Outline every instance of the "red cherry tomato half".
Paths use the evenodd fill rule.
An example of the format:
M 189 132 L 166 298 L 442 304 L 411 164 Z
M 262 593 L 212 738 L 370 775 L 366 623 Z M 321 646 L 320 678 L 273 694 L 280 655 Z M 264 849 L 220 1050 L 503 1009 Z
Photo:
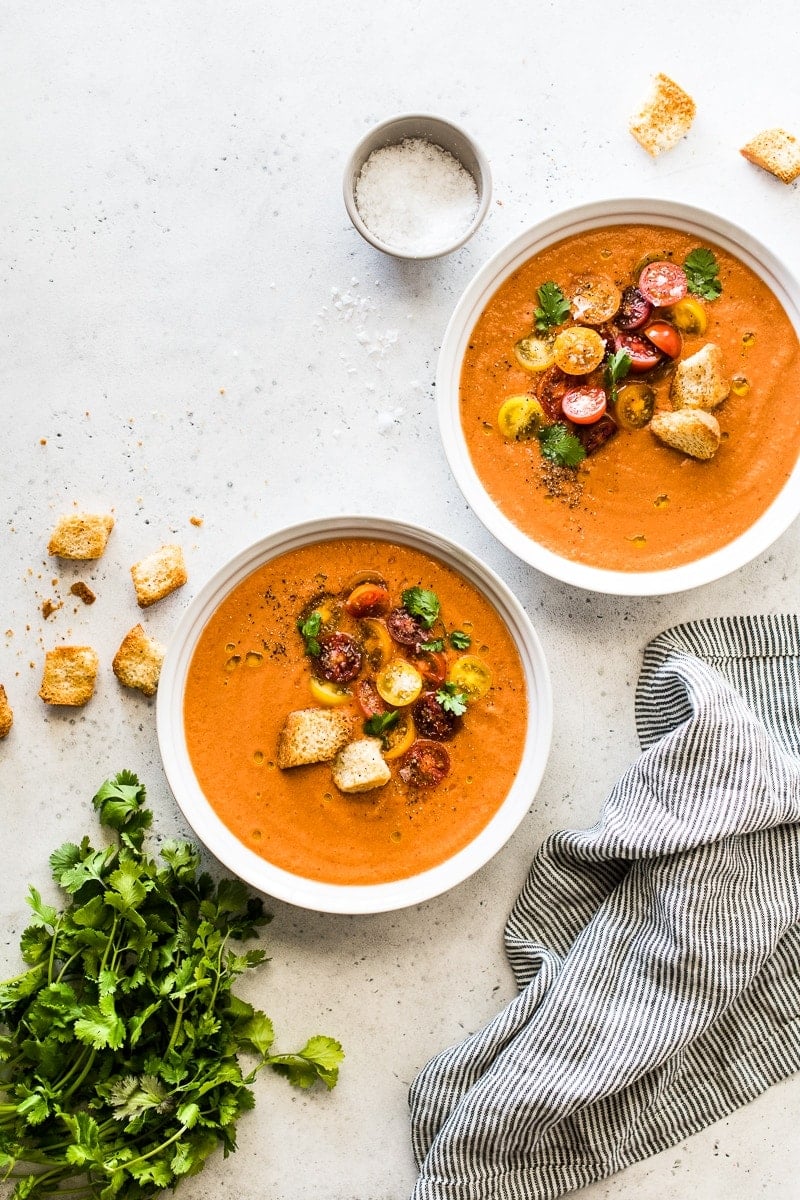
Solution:
M 647 371 L 658 365 L 663 360 L 660 352 L 650 340 L 636 333 L 623 333 L 617 335 L 615 342 L 617 351 L 624 350 L 630 357 L 631 361 L 629 371 L 634 374 L 639 374 Z
M 607 402 L 606 394 L 603 388 L 594 386 L 584 386 L 568 390 L 564 395 L 562 401 L 562 412 L 565 417 L 576 424 L 587 425 L 598 421 L 605 411 Z
M 420 650 L 411 657 L 411 661 L 427 683 L 439 686 L 445 681 L 447 674 L 447 657 L 443 652 L 424 650 Z
M 440 743 L 418 739 L 403 758 L 399 773 L 404 782 L 412 787 L 436 787 L 450 770 L 450 755 Z
M 380 696 L 374 684 L 370 680 L 362 679 L 355 685 L 355 698 L 359 709 L 366 719 L 387 712 L 387 707 Z
M 438 741 L 446 741 L 452 739 L 462 724 L 462 719 L 445 710 L 436 698 L 436 693 L 431 691 L 425 693 L 416 704 L 413 711 L 416 726 L 422 738 Z
M 650 303 L 657 307 L 673 305 L 685 297 L 688 289 L 686 275 L 682 267 L 666 260 L 646 264 L 640 275 L 638 286 L 640 291 Z
M 365 582 L 352 590 L 345 602 L 345 608 L 349 615 L 358 618 L 373 616 L 387 611 L 389 606 L 389 594 L 387 589 L 379 584 L 370 582 Z
M 659 350 L 668 357 L 673 359 L 679 357 L 682 349 L 682 336 L 676 328 L 667 322 L 663 321 L 655 321 L 643 329 L 643 335 Z
M 354 638 L 344 632 L 336 632 L 319 640 L 320 650 L 314 661 L 314 672 L 329 682 L 344 683 L 354 680 L 361 671 L 363 659 L 362 652 Z
M 415 647 L 428 639 L 430 635 L 421 623 L 404 608 L 399 607 L 391 610 L 386 619 L 386 624 L 389 632 L 394 641 L 404 646 Z

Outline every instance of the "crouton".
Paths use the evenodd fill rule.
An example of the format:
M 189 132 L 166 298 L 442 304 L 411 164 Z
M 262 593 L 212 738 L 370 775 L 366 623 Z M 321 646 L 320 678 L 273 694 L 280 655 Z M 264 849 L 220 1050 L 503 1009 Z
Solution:
M 114 518 L 109 514 L 74 513 L 61 517 L 51 535 L 47 548 L 49 555 L 72 560 L 86 560 L 99 558 L 103 555 L 110 533 L 114 526 Z
M 130 568 L 139 607 L 147 607 L 155 603 L 186 583 L 188 578 L 182 548 L 176 544 L 166 544 Z
M 8 700 L 4 686 L 0 683 L 0 740 L 4 739 L 9 733 L 13 724 L 13 711 Z
M 381 739 L 367 737 L 348 743 L 337 754 L 332 767 L 332 776 L 335 786 L 343 793 L 361 793 L 383 787 L 391 777 L 391 772 L 381 752 Z
M 351 735 L 351 717 L 340 710 L 314 708 L 294 711 L 288 714 L 279 736 L 277 750 L 277 764 L 282 769 L 332 760 Z
M 724 358 L 720 347 L 713 343 L 708 343 L 693 355 L 679 362 L 674 373 L 670 394 L 673 405 L 677 408 L 693 408 L 711 411 L 724 401 L 730 392 L 730 380 L 725 373 Z
M 785 184 L 793 182 L 800 174 L 800 140 L 779 127 L 761 132 L 740 149 L 740 153 L 750 162 L 772 174 Z
M 650 90 L 641 107 L 633 116 L 629 124 L 629 131 L 645 150 L 653 157 L 672 148 L 688 133 L 696 113 L 696 105 L 693 99 L 665 74 L 660 73 L 655 76 Z
M 650 424 L 650 429 L 661 441 L 691 457 L 701 460 L 711 459 L 720 445 L 721 433 L 718 421 L 713 415 L 701 409 L 686 408 L 678 411 L 656 413 Z
M 165 648 L 157 641 L 148 636 L 141 624 L 136 624 L 125 636 L 116 653 L 112 662 L 112 670 L 122 685 L 127 687 L 140 690 L 147 696 L 153 696 L 156 692 L 161 668 L 165 654 Z
M 97 653 L 90 646 L 61 646 L 46 652 L 43 678 L 39 695 L 44 702 L 51 705 L 81 706 L 87 703 L 93 695 L 99 662 Z

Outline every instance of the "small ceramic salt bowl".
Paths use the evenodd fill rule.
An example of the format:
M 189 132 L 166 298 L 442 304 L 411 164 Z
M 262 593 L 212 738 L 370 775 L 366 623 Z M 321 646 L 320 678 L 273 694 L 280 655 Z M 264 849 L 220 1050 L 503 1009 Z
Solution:
M 346 165 L 343 188 L 345 206 L 355 228 L 372 246 L 395 257 L 421 260 L 444 256 L 463 246 L 479 227 L 487 213 L 491 197 L 491 174 L 487 158 L 475 141 L 460 127 L 433 115 L 409 114 L 388 119 L 371 129 L 355 148 Z

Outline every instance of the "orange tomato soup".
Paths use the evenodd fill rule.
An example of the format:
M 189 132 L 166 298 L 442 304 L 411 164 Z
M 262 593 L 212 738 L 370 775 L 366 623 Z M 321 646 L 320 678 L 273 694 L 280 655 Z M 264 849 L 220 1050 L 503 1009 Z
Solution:
M 800 394 L 800 351 L 797 334 L 777 298 L 751 269 L 721 248 L 689 234 L 661 227 L 616 225 L 567 238 L 531 258 L 500 286 L 475 325 L 463 363 L 460 394 L 462 426 L 473 464 L 486 490 L 502 512 L 528 536 L 561 556 L 597 567 L 621 571 L 648 571 L 676 567 L 707 555 L 737 538 L 765 511 L 784 485 L 799 458 L 800 438 L 797 398 Z M 574 470 L 574 481 L 562 489 L 547 478 L 538 442 L 505 440 L 497 426 L 497 411 L 508 396 L 536 391 L 536 376 L 518 364 L 513 345 L 532 330 L 537 289 L 546 281 L 556 281 L 566 293 L 579 276 L 605 274 L 622 287 L 636 281 L 635 267 L 647 254 L 679 263 L 701 244 L 714 250 L 723 292 L 716 300 L 703 302 L 709 324 L 702 335 L 684 333 L 684 359 L 710 341 L 722 348 L 727 376 L 735 379 L 736 387 L 714 414 L 721 426 L 722 442 L 710 461 L 694 460 L 658 441 L 648 428 L 621 431 Z M 652 377 L 657 409 L 669 409 L 670 371 L 657 368 Z
M 200 787 L 222 821 L 250 849 L 279 868 L 316 881 L 353 885 L 375 884 L 404 878 L 438 865 L 472 841 L 488 823 L 507 795 L 520 763 L 528 719 L 525 678 L 517 650 L 505 624 L 486 599 L 458 573 L 418 550 L 388 542 L 349 538 L 322 542 L 285 553 L 260 566 L 224 599 L 201 634 L 189 667 L 184 696 L 184 722 L 189 755 Z M 363 572 L 378 572 L 398 598 L 405 588 L 422 587 L 436 592 L 447 629 L 468 631 L 472 648 L 491 669 L 492 685 L 487 695 L 469 705 L 460 728 L 447 746 L 452 769 L 435 789 L 406 787 L 393 763 L 392 779 L 382 788 L 358 794 L 343 794 L 333 785 L 330 762 L 282 769 L 276 766 L 276 745 L 286 717 L 291 711 L 316 707 L 310 689 L 311 665 L 296 623 L 320 593 L 346 593 L 348 582 Z M 355 737 L 362 737 L 363 715 L 349 702 Z

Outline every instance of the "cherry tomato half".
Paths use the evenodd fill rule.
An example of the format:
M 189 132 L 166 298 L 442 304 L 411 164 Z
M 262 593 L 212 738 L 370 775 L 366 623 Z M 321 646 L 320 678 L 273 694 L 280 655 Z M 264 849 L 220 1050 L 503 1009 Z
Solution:
M 622 333 L 617 335 L 615 342 L 617 351 L 624 350 L 631 358 L 630 373 L 639 374 L 647 371 L 658 365 L 662 359 L 662 355 L 653 343 L 646 338 L 636 333 Z
M 350 616 L 358 618 L 376 615 L 387 612 L 389 605 L 389 594 L 387 589 L 379 584 L 371 582 L 365 582 L 353 589 L 348 596 L 345 602 L 345 609 Z
M 411 658 L 411 662 L 419 672 L 426 683 L 438 686 L 445 681 L 447 674 L 447 656 L 442 652 L 419 649 Z
M 438 741 L 444 741 L 452 739 L 462 724 L 461 718 L 445 710 L 439 702 L 434 691 L 425 692 L 414 707 L 414 717 L 418 731 L 423 738 Z
M 602 387 L 590 386 L 569 389 L 562 398 L 562 412 L 565 417 L 576 424 L 585 425 L 594 423 L 602 416 L 606 409 L 607 402 L 606 393 Z
M 360 673 L 363 661 L 363 654 L 354 638 L 344 632 L 336 632 L 319 639 L 320 650 L 314 661 L 314 672 L 330 683 L 341 684 L 354 680 Z
M 450 760 L 448 752 L 440 743 L 418 739 L 412 746 L 403 759 L 399 774 L 405 783 L 412 787 L 436 787 L 450 770 Z
M 400 607 L 391 610 L 386 620 L 388 630 L 395 642 L 408 647 L 414 647 L 427 640 L 430 635 L 419 621 L 404 608 Z
M 655 321 L 643 329 L 643 335 L 659 350 L 668 357 L 672 359 L 679 357 L 682 349 L 682 337 L 679 331 L 672 325 L 664 321 Z
M 637 287 L 629 286 L 624 289 L 620 307 L 615 319 L 617 326 L 627 332 L 637 330 L 649 320 L 653 307 L 651 303 Z
M 358 708 L 366 719 L 382 714 L 387 711 L 387 706 L 379 695 L 374 683 L 366 679 L 361 679 L 355 686 L 355 697 Z
M 639 278 L 638 287 L 647 300 L 656 307 L 661 307 L 675 304 L 686 296 L 688 288 L 686 275 L 682 267 L 669 261 L 656 261 L 645 266 Z
M 650 421 L 653 415 L 655 406 L 655 392 L 646 382 L 631 382 L 620 387 L 615 408 L 615 415 L 619 423 L 623 428 L 631 430 L 644 428 Z

